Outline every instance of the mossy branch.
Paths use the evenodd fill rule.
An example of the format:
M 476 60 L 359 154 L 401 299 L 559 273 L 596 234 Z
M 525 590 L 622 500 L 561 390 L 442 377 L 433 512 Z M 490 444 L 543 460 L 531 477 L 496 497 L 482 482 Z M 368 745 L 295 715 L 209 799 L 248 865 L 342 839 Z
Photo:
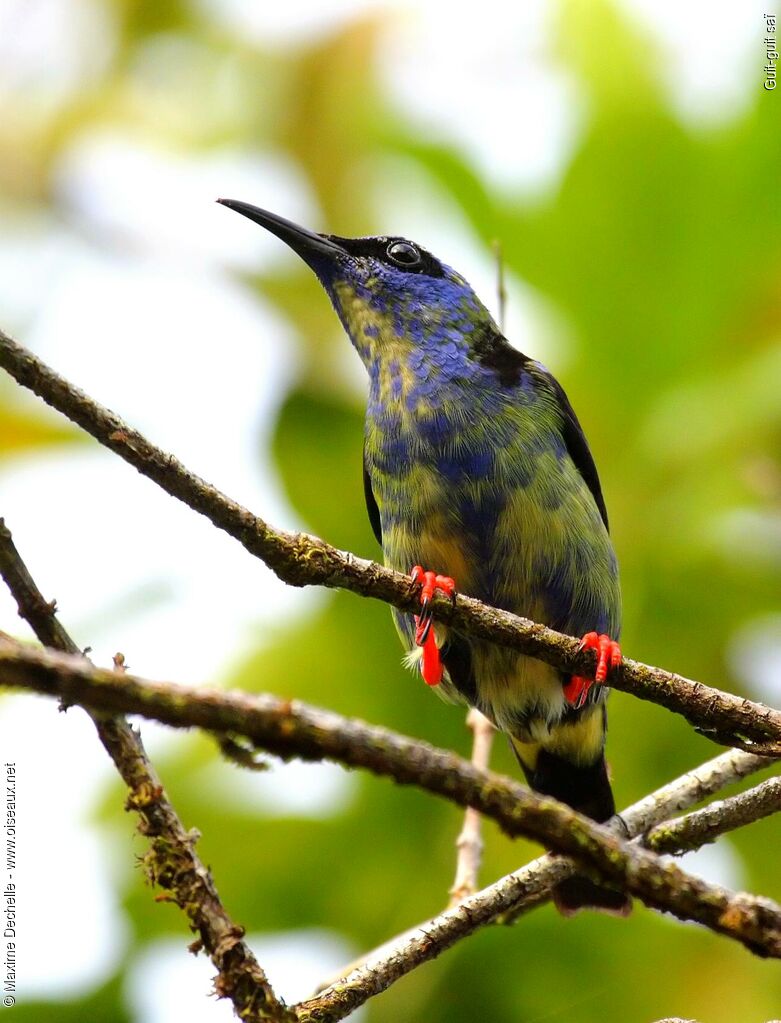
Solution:
M 549 900 L 552 886 L 574 873 L 574 863 L 546 854 L 463 900 L 457 905 L 403 933 L 369 953 L 323 987 L 316 996 L 295 1007 L 302 1023 L 335 1023 L 417 967 L 437 957 L 453 945 L 483 927 L 500 923 L 512 923 Z M 695 768 L 625 809 L 609 827 L 631 837 L 641 835 L 678 813 L 720 791 L 726 786 L 769 766 L 772 761 L 736 750 L 731 750 Z M 694 814 L 681 818 L 680 840 L 685 841 L 686 823 Z
M 0 684 L 30 689 L 99 711 L 135 713 L 178 727 L 198 726 L 213 732 L 244 736 L 262 749 L 285 757 L 326 758 L 415 785 L 494 818 L 510 835 L 523 835 L 576 859 L 590 873 L 634 894 L 650 906 L 671 912 L 682 919 L 694 920 L 740 942 L 757 954 L 781 958 L 781 907 L 769 899 L 736 894 L 692 876 L 648 850 L 633 845 L 553 799 L 533 792 L 512 780 L 478 768 L 451 753 L 408 738 L 293 701 L 233 692 L 227 693 L 141 679 L 130 674 L 95 668 L 82 657 L 0 641 Z
M 346 589 L 411 612 L 417 607 L 417 589 L 409 577 L 337 549 L 315 536 L 279 531 L 188 470 L 179 460 L 155 446 L 52 369 L 0 330 L 0 365 L 12 376 L 168 492 L 239 541 L 248 552 L 264 561 L 282 580 L 294 586 L 315 585 Z M 781 756 L 781 711 L 626 658 L 620 668 L 610 675 L 611 686 L 679 713 L 715 742 L 770 756 Z M 577 640 L 515 615 L 488 606 L 468 596 L 459 595 L 454 604 L 439 594 L 433 601 L 434 616 L 462 632 L 508 646 L 546 662 L 567 673 L 593 674 L 595 663 L 594 651 L 580 651 Z

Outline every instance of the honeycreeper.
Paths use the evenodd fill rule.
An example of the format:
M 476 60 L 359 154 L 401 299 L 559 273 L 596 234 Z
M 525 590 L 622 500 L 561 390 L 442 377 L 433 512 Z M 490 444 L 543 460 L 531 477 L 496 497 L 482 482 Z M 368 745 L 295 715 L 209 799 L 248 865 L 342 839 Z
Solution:
M 608 532 L 608 518 L 597 472 L 586 439 L 563 388 L 543 365 L 512 348 L 464 278 L 420 246 L 400 237 L 346 238 L 315 233 L 242 201 L 220 199 L 221 203 L 251 219 L 287 243 L 319 277 L 367 371 L 370 380 L 364 439 L 364 485 L 369 518 L 388 565 L 422 582 L 420 616 L 393 610 L 397 630 L 425 680 L 448 696 L 475 706 L 508 736 L 530 786 L 603 823 L 614 814 L 614 803 L 605 762 L 606 687 L 597 685 L 620 660 L 621 601 L 617 563 Z M 567 676 L 543 662 L 432 622 L 429 601 L 436 588 L 452 595 L 456 579 L 459 589 L 483 601 L 584 639 L 599 655 L 595 680 Z M 624 914 L 631 906 L 626 896 L 578 875 L 563 882 L 553 895 L 558 908 L 567 915 L 586 905 Z

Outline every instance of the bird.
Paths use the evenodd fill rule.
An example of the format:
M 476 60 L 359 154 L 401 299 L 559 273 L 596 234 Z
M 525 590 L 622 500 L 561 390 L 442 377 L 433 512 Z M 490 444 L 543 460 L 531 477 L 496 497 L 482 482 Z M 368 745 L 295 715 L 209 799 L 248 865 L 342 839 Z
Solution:
M 420 583 L 420 614 L 391 610 L 409 662 L 443 696 L 478 708 L 508 738 L 530 787 L 601 823 L 616 813 L 605 757 L 607 676 L 620 662 L 621 595 L 618 569 L 597 469 L 581 426 L 562 386 L 541 363 L 513 348 L 464 277 L 416 243 L 397 235 L 350 238 L 312 232 L 278 215 L 242 201 L 219 198 L 220 203 L 255 222 L 287 244 L 317 275 L 369 376 L 364 436 L 363 478 L 368 517 L 387 565 Z M 527 655 L 461 633 L 432 619 L 431 600 L 436 591 L 452 596 L 458 591 L 578 638 L 598 655 L 594 678 L 571 676 Z M 626 894 L 577 874 L 559 883 L 552 898 L 564 916 L 589 907 L 624 916 L 632 906 Z

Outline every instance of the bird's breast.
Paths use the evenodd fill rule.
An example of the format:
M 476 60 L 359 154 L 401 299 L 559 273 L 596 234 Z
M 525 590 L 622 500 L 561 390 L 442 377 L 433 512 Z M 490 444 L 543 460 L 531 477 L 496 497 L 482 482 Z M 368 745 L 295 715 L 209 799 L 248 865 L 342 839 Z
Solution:
M 559 431 L 546 405 L 518 402 L 508 407 L 446 397 L 434 405 L 411 405 L 410 401 L 385 402 L 366 418 L 366 459 L 374 496 L 379 509 L 386 563 L 403 572 L 416 563 L 454 577 L 460 590 L 485 601 L 567 631 L 617 631 L 619 603 L 616 562 L 608 536 L 592 494 L 566 450 Z
M 366 441 L 367 466 L 380 515 L 386 562 L 404 571 L 412 564 L 419 562 L 455 577 L 462 591 L 475 592 L 478 585 L 478 562 L 489 553 L 479 548 L 493 533 L 502 501 L 502 491 L 497 481 L 495 448 L 482 431 L 471 430 L 463 415 L 448 414 L 440 407 L 428 408 L 418 400 L 415 406 L 395 409 L 367 422 Z

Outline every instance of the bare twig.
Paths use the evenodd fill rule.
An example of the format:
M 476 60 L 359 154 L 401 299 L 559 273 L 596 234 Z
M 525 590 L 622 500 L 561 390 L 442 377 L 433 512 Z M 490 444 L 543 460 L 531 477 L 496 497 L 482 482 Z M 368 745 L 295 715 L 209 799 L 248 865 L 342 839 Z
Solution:
M 460 940 L 486 925 L 511 922 L 548 901 L 553 885 L 575 872 L 572 862 L 544 855 L 439 915 L 403 933 L 366 956 L 360 964 L 296 1008 L 302 1023 L 332 1023 L 345 1017 L 365 1002 L 422 964 L 435 958 Z M 719 791 L 728 785 L 771 765 L 773 761 L 733 749 L 705 763 L 627 808 L 610 826 L 630 836 L 637 836 L 677 813 Z
M 683 919 L 691 919 L 740 942 L 757 954 L 781 958 L 781 907 L 768 899 L 733 893 L 692 876 L 647 850 L 633 845 L 553 799 L 534 793 L 508 778 L 481 771 L 452 754 L 388 732 L 273 697 L 211 691 L 146 680 L 92 667 L 82 658 L 47 650 L 33 650 L 0 642 L 0 684 L 23 687 L 102 710 L 141 714 L 180 727 L 194 725 L 213 731 L 244 735 L 271 752 L 310 759 L 330 758 L 392 777 L 402 783 L 415 784 L 460 804 L 472 806 L 497 820 L 508 833 L 526 836 L 575 858 L 588 872 L 634 894 L 652 907 L 668 910 Z
M 237 539 L 250 553 L 264 561 L 277 575 L 292 586 L 315 585 L 346 589 L 390 603 L 403 610 L 414 611 L 417 606 L 417 589 L 405 575 L 341 551 L 314 537 L 277 530 L 187 470 L 175 457 L 158 449 L 114 414 L 55 373 L 39 359 L 0 330 L 0 363 L 11 375 L 167 491 Z M 659 704 L 683 716 L 716 741 L 769 756 L 781 756 L 781 711 L 726 693 L 663 670 L 627 659 L 611 675 L 611 686 Z M 579 641 L 517 616 L 487 606 L 474 599 L 459 594 L 455 602 L 436 594 L 431 604 L 437 617 L 460 631 L 513 648 L 551 664 L 568 674 L 593 674 L 596 659 L 593 651 L 579 651 Z
M 479 812 L 472 807 L 468 807 L 465 813 L 463 827 L 456 841 L 457 853 L 457 863 L 455 879 L 450 892 L 450 905 L 454 905 L 466 896 L 477 891 L 479 871 L 482 857 L 483 845 L 481 833 L 482 818 Z M 491 747 L 495 730 L 493 725 L 477 708 L 471 708 L 467 714 L 467 725 L 473 733 L 473 745 L 471 761 L 475 767 L 485 770 L 489 768 Z
M 237 1016 L 245 1021 L 287 1023 L 296 1017 L 276 996 L 264 972 L 243 939 L 243 929 L 232 921 L 222 905 L 210 874 L 195 852 L 196 833 L 187 831 L 167 797 L 156 771 L 147 757 L 140 735 L 122 718 L 88 710 L 102 742 L 129 790 L 126 807 L 139 815 L 139 830 L 151 843 L 143 861 L 149 879 L 170 893 L 170 897 L 188 916 L 191 927 L 199 936 L 196 944 L 205 948 L 218 972 L 215 984 L 217 995 L 231 999 Z M 57 618 L 54 603 L 45 600 L 18 552 L 4 521 L 0 518 L 0 571 L 17 603 L 20 616 L 26 619 L 42 644 L 78 657 L 86 668 L 92 667 Z M 114 659 L 117 684 L 122 685 L 125 674 L 124 657 L 119 653 Z
M 702 809 L 687 815 L 656 826 L 643 836 L 642 844 L 659 853 L 685 853 L 713 841 L 721 835 L 781 811 L 781 777 L 774 777 L 740 794 L 713 803 Z
M 496 264 L 497 278 L 497 295 L 498 309 L 497 320 L 500 330 L 504 332 L 506 327 L 507 292 L 506 288 L 503 251 L 502 244 L 499 239 L 495 239 L 492 244 L 493 251 Z

